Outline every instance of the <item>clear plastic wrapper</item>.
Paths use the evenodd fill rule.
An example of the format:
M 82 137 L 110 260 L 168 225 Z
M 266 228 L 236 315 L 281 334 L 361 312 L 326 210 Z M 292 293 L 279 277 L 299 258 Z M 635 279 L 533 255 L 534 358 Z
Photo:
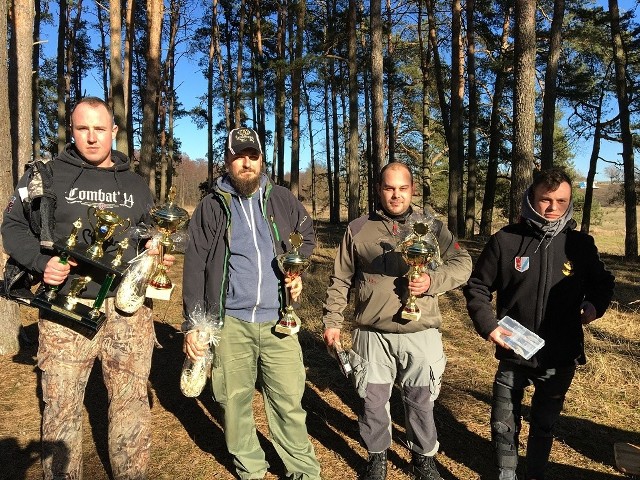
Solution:
M 155 270 L 157 259 L 157 255 L 149 255 L 145 250 L 129 262 L 129 266 L 126 271 L 118 287 L 116 294 L 115 303 L 117 308 L 127 313 L 133 313 L 139 309 L 143 304 L 145 299 L 146 289 L 151 276 Z
M 204 309 L 198 306 L 188 319 L 188 333 L 197 332 L 197 337 L 200 344 L 208 344 L 208 348 L 205 355 L 198 358 L 194 361 L 187 356 L 184 361 L 180 379 L 180 388 L 183 394 L 188 397 L 198 397 L 206 385 L 207 379 L 211 372 L 211 367 L 214 356 L 214 349 L 219 342 L 222 323 L 216 315 L 207 314 Z

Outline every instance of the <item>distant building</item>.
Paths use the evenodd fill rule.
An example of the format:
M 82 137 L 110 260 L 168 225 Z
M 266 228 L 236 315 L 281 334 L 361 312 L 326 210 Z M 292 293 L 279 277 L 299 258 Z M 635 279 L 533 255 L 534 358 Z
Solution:
M 585 181 L 581 181 L 578 183 L 578 187 L 581 189 L 586 189 L 587 185 L 587 182 Z M 598 189 L 599 187 L 596 180 L 594 180 L 593 185 L 593 189 Z

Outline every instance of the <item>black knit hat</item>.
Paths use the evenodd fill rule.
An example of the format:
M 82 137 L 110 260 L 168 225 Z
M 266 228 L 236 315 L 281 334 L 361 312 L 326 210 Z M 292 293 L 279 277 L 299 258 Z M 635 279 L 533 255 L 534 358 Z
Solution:
M 240 127 L 230 131 L 227 141 L 227 148 L 231 154 L 236 154 L 246 149 L 251 148 L 256 150 L 262 154 L 262 150 L 259 138 L 257 134 L 253 129 L 246 127 Z

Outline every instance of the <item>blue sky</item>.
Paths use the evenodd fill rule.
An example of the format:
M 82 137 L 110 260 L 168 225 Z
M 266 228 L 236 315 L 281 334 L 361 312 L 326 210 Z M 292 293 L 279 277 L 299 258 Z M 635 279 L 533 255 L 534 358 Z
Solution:
M 176 69 L 176 78 L 177 94 L 185 109 L 190 109 L 198 104 L 198 97 L 206 93 L 206 82 L 195 60 L 190 59 L 187 54 L 177 55 L 179 59 Z M 192 159 L 205 158 L 207 151 L 207 139 L 206 130 L 197 128 L 188 116 L 177 120 L 174 127 L 176 136 L 182 141 L 182 151 Z M 592 145 L 591 139 L 587 139 L 573 145 L 575 157 L 574 161 L 577 171 L 586 176 Z M 46 56 L 51 56 L 55 55 L 57 28 L 43 28 L 41 39 L 47 41 L 44 46 Z M 601 146 L 601 157 L 613 161 L 620 161 L 621 146 L 607 141 Z M 84 82 L 85 89 L 87 95 L 102 95 L 102 87 L 91 74 Z M 301 167 L 305 168 L 309 163 L 309 147 L 307 138 L 302 138 Z M 620 11 L 628 10 L 636 5 L 636 0 L 620 0 Z M 599 173 L 597 177 L 601 181 L 607 179 L 603 172 L 606 164 L 599 160 L 598 167 Z M 274 130 L 274 118 L 269 117 L 266 126 L 268 130 Z M 597 0 L 597 3 L 607 8 L 607 0 Z M 316 155 L 325 148 L 321 145 L 316 145 Z M 325 135 L 316 135 L 317 141 L 323 141 Z M 267 149 L 267 157 L 272 157 L 272 151 Z M 184 43 L 180 48 L 184 49 L 188 46 Z M 284 146 L 287 152 L 290 145 Z M 306 117 L 303 121 L 306 127 Z M 324 159 L 324 155 L 317 157 Z

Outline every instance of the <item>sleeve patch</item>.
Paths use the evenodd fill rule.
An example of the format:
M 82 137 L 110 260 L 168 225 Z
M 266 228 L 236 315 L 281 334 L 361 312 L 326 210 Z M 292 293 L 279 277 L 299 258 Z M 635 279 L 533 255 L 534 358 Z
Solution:
M 13 195 L 10 200 L 6 208 L 6 213 L 10 213 L 14 205 L 16 200 L 16 196 L 14 195 Z

